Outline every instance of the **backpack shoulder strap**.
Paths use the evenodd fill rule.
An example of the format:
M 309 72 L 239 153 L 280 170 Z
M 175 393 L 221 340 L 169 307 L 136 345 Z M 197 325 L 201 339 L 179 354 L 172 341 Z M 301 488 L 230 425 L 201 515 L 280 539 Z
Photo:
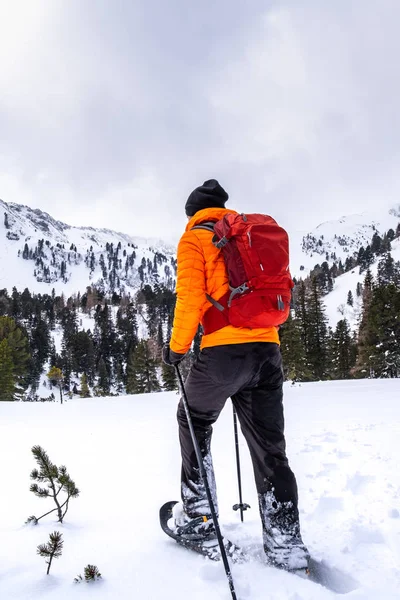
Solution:
M 204 222 L 194 226 L 194 227 L 191 228 L 191 230 L 201 229 L 209 231 L 213 233 L 214 233 L 214 230 L 215 222 L 211 221 L 207 222 Z

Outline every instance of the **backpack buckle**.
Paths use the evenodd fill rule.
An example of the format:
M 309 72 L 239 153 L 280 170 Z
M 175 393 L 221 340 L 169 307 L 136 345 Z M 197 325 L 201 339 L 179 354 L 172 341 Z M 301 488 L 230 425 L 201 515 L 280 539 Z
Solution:
M 217 242 L 213 240 L 214 245 L 219 249 L 223 248 L 228 242 L 229 241 L 225 236 L 222 238 Z
M 233 289 L 229 297 L 228 302 L 228 307 L 230 307 L 233 299 L 237 294 L 242 294 L 250 290 L 250 288 L 247 283 L 245 283 Z

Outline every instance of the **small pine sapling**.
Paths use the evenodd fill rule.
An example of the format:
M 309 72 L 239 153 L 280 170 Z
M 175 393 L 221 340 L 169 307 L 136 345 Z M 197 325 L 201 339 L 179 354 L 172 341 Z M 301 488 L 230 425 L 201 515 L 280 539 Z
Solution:
M 38 483 L 33 483 L 30 487 L 30 491 L 40 498 L 53 498 L 56 507 L 39 517 L 31 516 L 28 518 L 27 523 L 32 523 L 37 525 L 39 520 L 57 510 L 58 518 L 58 522 L 62 523 L 69 507 L 69 499 L 78 497 L 80 493 L 74 482 L 69 475 L 65 466 L 58 467 L 52 463 L 44 449 L 39 446 L 34 446 L 31 450 L 40 469 L 33 469 L 30 475 L 31 479 Z M 47 487 L 39 487 L 38 482 L 47 484 Z M 65 496 L 60 496 L 61 493 Z
M 53 558 L 54 559 L 59 558 L 62 554 L 63 546 L 62 533 L 55 531 L 49 535 L 49 542 L 45 544 L 38 545 L 37 550 L 37 554 L 48 559 L 46 563 L 48 566 L 47 571 L 47 575 L 49 574 Z
M 88 564 L 84 569 L 84 577 L 85 581 L 89 583 L 89 582 L 96 581 L 102 578 L 102 576 L 98 569 L 96 565 L 92 565 Z M 74 578 L 74 582 L 76 583 L 80 583 L 83 581 L 83 577 L 80 573 L 78 576 Z

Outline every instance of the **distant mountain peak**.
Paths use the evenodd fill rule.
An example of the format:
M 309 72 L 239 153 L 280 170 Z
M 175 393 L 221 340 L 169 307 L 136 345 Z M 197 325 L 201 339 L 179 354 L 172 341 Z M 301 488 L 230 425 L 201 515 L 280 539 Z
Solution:
M 291 252 L 291 269 L 293 273 L 298 275 L 301 270 L 303 277 L 317 264 L 326 261 L 331 264 L 336 260 L 340 260 L 344 262 L 346 258 L 357 252 L 361 246 L 365 246 L 370 243 L 375 232 L 383 235 L 391 228 L 395 230 L 400 220 L 400 203 L 390 209 L 382 211 L 365 212 L 356 214 L 344 215 L 335 220 L 323 222 L 305 235 L 296 233 L 292 235 Z
M 44 293 L 55 289 L 57 293 L 68 295 L 85 291 L 88 285 L 94 285 L 106 293 L 134 293 L 144 284 L 162 283 L 171 289 L 175 286 L 176 265 L 175 248 L 161 240 L 132 236 L 104 228 L 84 227 L 74 227 L 57 220 L 42 210 L 0 200 L 0 206 L 4 212 L 4 219 L 0 219 L 0 257 L 4 266 L 0 274 L 0 287 L 23 289 L 27 286 L 31 291 Z

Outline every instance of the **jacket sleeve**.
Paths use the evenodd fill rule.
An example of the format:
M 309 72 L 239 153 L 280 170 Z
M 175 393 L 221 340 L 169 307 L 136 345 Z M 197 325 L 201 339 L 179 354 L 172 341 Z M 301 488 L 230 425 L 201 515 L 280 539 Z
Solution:
M 178 245 L 177 258 L 177 280 L 176 291 L 177 297 L 170 346 L 171 350 L 177 353 L 185 353 L 189 350 L 201 319 L 206 302 L 205 273 L 205 262 L 204 255 L 199 239 L 189 231 L 184 233 Z

